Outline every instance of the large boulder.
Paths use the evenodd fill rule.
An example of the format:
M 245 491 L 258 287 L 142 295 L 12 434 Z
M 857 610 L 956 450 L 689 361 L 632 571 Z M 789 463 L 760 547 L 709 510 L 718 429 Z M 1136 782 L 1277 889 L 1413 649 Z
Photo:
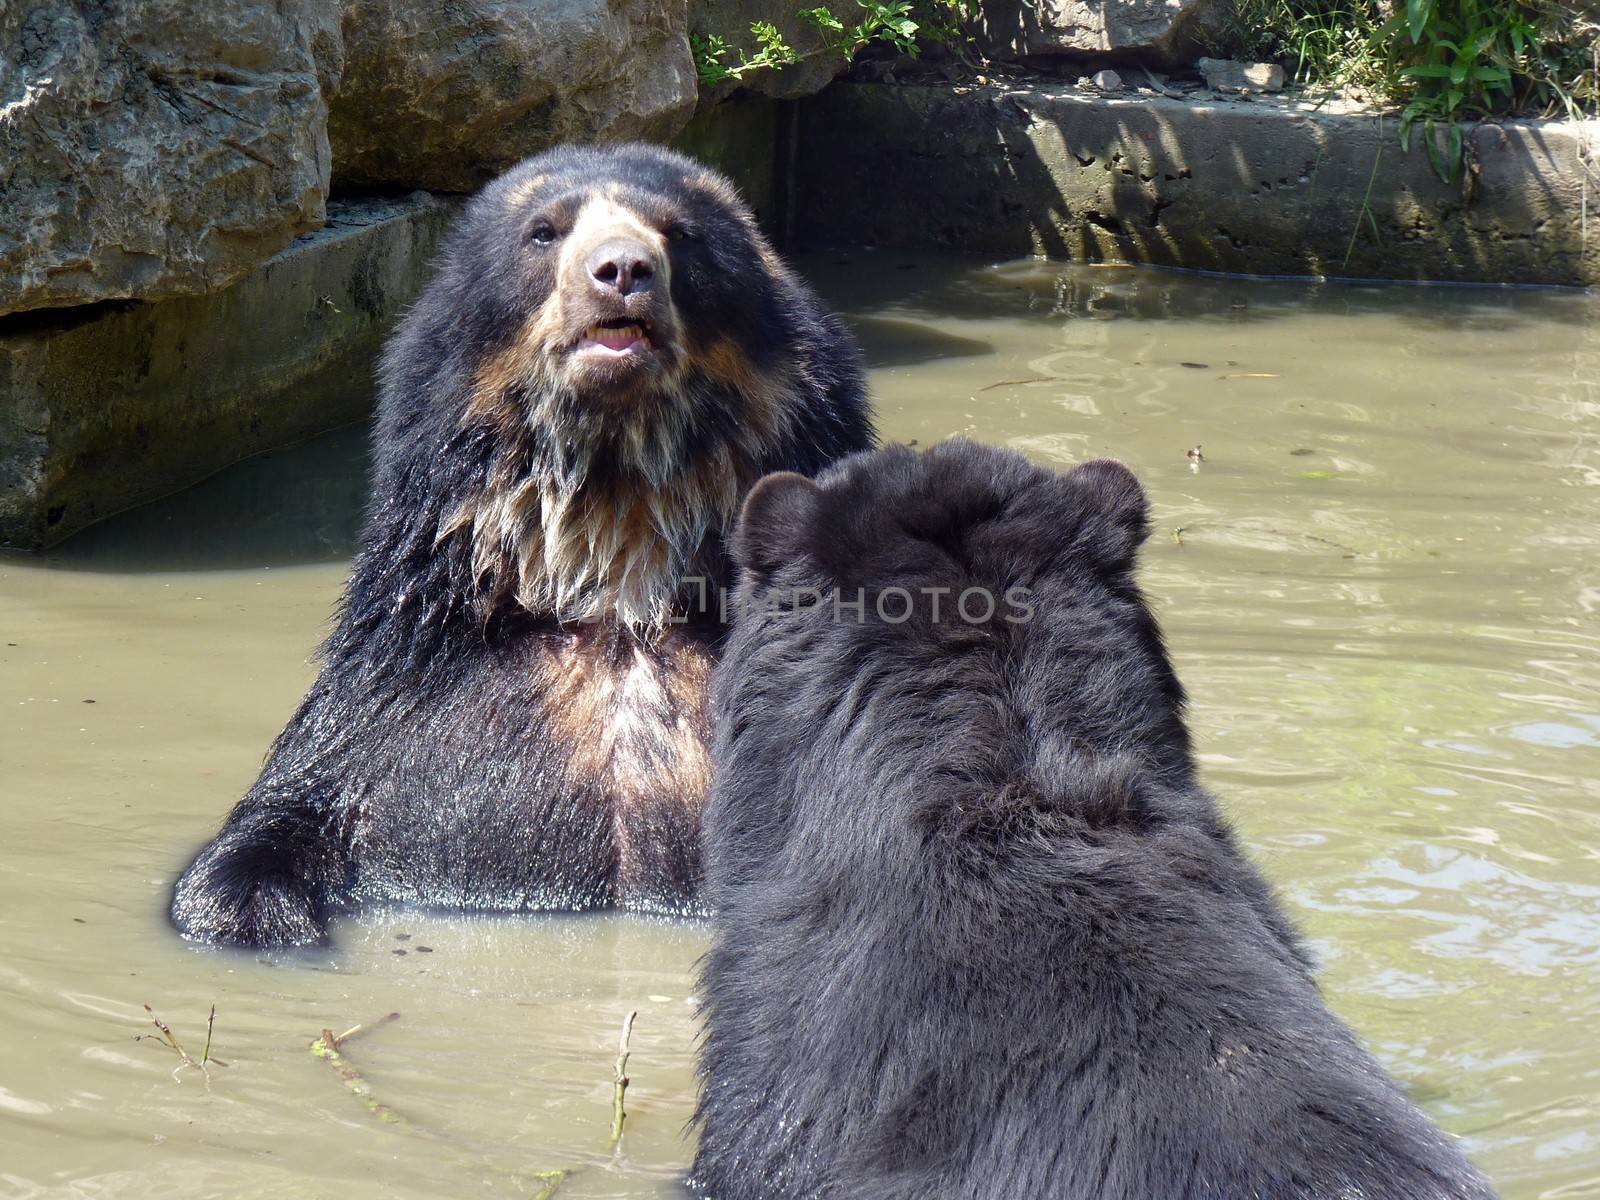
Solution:
M 1160 65 L 1188 63 L 1221 29 L 1232 0 L 988 0 L 982 6 L 979 42 L 989 54 L 1003 58 L 1068 55 L 1107 55 Z
M 225 5 L 179 0 L 6 0 L 0 4 L 0 313 L 129 297 L 160 298 L 207 291 L 229 284 L 323 221 L 330 167 L 323 97 L 339 78 L 338 0 L 231 0 Z
M 687 38 L 687 6 L 683 0 L 461 0 L 445 5 L 433 0 L 345 0 L 343 23 L 346 73 L 329 112 L 335 176 L 341 186 L 418 186 L 441 191 L 469 192 L 529 154 L 559 142 L 667 137 L 677 132 L 693 112 L 697 98 L 696 78 Z

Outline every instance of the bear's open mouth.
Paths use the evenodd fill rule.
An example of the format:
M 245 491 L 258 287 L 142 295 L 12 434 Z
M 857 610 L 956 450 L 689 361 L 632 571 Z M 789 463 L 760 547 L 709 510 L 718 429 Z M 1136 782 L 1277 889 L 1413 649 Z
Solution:
M 580 339 L 577 348 L 581 353 L 586 351 L 598 354 L 620 355 L 651 350 L 650 325 L 647 321 L 624 318 L 617 318 L 590 325 Z

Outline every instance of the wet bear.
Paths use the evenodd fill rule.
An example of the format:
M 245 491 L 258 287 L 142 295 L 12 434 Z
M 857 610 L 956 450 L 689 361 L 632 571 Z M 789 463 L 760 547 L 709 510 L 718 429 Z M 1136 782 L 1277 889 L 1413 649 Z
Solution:
M 529 160 L 488 186 L 459 217 L 433 279 L 382 357 L 371 504 L 361 547 L 315 684 L 271 749 L 261 776 L 177 882 L 170 912 L 178 930 L 197 940 L 264 946 L 320 941 L 331 913 L 367 901 L 492 910 L 620 907 L 680 912 L 693 904 L 700 877 L 698 823 L 708 779 L 706 696 L 712 655 L 721 632 L 717 590 L 726 573 L 723 539 L 747 487 L 769 470 L 809 473 L 872 441 L 857 353 L 841 324 L 777 257 L 726 179 L 660 147 L 562 148 Z
M 1133 574 L 1148 518 L 1143 490 L 1125 467 L 1102 460 L 1056 476 L 1009 453 L 953 441 L 920 456 L 903 448 L 849 458 L 812 481 L 790 473 L 761 481 L 748 496 L 732 546 L 743 569 L 736 620 L 713 683 L 715 781 L 705 817 L 706 887 L 716 935 L 701 978 L 705 1020 L 694 1188 L 719 1200 L 823 1197 L 862 1200 L 1346 1200 L 1482 1200 L 1492 1190 L 1323 1004 L 1291 925 L 1196 777 L 1183 717 L 1184 696 Z

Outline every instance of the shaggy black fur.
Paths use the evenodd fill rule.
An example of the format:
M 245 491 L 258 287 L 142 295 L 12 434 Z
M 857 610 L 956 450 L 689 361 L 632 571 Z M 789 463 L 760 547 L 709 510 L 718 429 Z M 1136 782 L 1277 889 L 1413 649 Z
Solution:
M 180 931 L 197 940 L 264 946 L 320 941 L 331 913 L 363 900 L 502 910 L 618 905 L 675 911 L 692 905 L 699 878 L 698 823 L 704 788 L 706 658 L 721 630 L 677 575 L 722 573 L 722 535 L 748 482 L 775 468 L 809 473 L 872 441 L 857 356 L 846 330 L 778 260 L 725 180 L 681 155 L 641 145 L 557 150 L 531 159 L 486 188 L 461 215 L 430 284 L 383 355 L 371 501 L 366 531 L 316 683 L 273 746 L 260 778 L 176 884 L 170 915 Z M 617 538 L 616 579 L 659 558 L 678 625 L 642 628 L 650 609 L 620 620 L 601 589 L 590 587 L 580 625 L 556 605 L 538 607 L 541 495 L 565 504 L 569 545 Z M 617 293 L 560 275 L 563 240 L 588 201 L 618 205 L 661 253 L 654 292 Z M 653 366 L 626 375 L 572 365 L 582 328 L 607 316 L 647 317 L 659 352 Z M 537 323 L 556 298 L 565 324 Z M 619 529 L 625 502 L 641 520 Z
M 707 897 L 715 912 L 715 943 L 702 968 L 705 1030 L 695 1190 L 717 1199 L 990 1200 L 1462 1200 L 1493 1195 L 1455 1146 L 1415 1108 L 1320 998 L 1291 926 L 1195 776 L 1182 717 L 1183 695 L 1133 575 L 1148 516 L 1139 483 L 1118 463 L 1092 461 L 1058 477 L 1010 453 L 952 441 L 919 456 L 902 448 L 852 457 L 812 481 L 779 475 L 751 491 L 735 541 L 744 604 L 713 682 L 716 778 L 705 818 Z M 1001 598 L 993 619 L 970 624 L 951 610 L 965 588 L 1003 596 L 1019 586 L 1030 593 L 1031 619 Z M 920 596 L 913 617 L 897 624 L 877 617 L 875 598 L 896 587 Z M 865 592 L 866 621 L 831 601 L 851 602 Z M 936 622 L 927 588 L 945 588 Z

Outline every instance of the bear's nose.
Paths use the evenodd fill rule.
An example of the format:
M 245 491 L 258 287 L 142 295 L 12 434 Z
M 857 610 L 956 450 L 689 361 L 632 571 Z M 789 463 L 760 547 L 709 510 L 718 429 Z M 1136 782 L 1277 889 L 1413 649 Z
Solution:
M 642 242 L 626 239 L 613 239 L 605 242 L 591 253 L 586 264 L 595 285 L 603 291 L 615 291 L 625 296 L 650 290 L 655 272 L 655 263 L 651 251 Z

